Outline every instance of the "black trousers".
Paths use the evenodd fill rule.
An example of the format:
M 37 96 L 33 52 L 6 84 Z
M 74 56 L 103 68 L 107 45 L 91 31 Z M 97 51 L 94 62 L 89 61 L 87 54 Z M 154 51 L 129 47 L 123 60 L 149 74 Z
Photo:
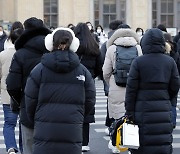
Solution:
M 87 146 L 89 142 L 89 132 L 90 124 L 88 123 L 84 123 L 83 126 L 83 139 L 82 146 Z

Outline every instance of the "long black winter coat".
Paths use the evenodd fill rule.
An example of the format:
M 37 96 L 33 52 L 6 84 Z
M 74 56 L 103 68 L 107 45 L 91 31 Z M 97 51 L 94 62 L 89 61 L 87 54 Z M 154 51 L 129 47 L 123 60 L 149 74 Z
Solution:
M 33 154 L 81 154 L 82 138 L 82 125 L 84 120 L 84 116 L 87 116 L 94 107 L 95 103 L 95 85 L 92 77 L 90 73 L 84 66 L 80 64 L 79 59 L 77 55 L 71 51 L 54 51 L 54 52 L 46 54 L 42 57 L 41 63 L 36 66 L 31 73 L 27 81 L 25 92 L 26 108 L 28 116 L 30 120 L 35 122 L 34 129 L 34 150 Z
M 24 95 L 24 90 L 27 78 L 34 67 L 36 65 L 40 62 L 42 55 L 46 52 L 48 52 L 45 47 L 44 42 L 44 37 L 51 32 L 48 29 L 44 28 L 36 28 L 38 29 L 29 30 L 25 31 L 20 37 L 15 44 L 15 47 L 17 51 L 14 55 L 12 61 L 9 72 L 9 74 L 6 81 L 7 85 L 7 89 L 10 96 L 14 98 L 16 101 L 20 103 L 20 120 L 22 124 L 29 128 L 33 128 L 33 124 L 28 120 L 27 115 L 25 110 Z
M 98 56 L 92 55 L 78 54 L 79 58 L 81 62 L 81 64 L 83 64 L 88 70 L 91 74 L 94 79 L 98 76 L 102 76 L 102 65 L 101 54 L 97 55 Z M 84 122 L 86 123 L 90 123 L 95 122 L 95 117 L 94 119 L 95 112 L 95 108 L 94 108 L 91 113 L 91 114 L 85 117 Z
M 171 115 L 172 117 L 171 109 L 172 105 L 171 102 L 176 96 L 178 92 L 179 88 L 179 77 L 177 68 L 175 63 L 173 59 L 169 56 L 164 54 L 165 50 L 164 48 L 165 42 L 163 35 L 161 31 L 157 29 L 151 29 L 143 36 L 141 44 L 144 55 L 139 57 L 133 61 L 128 80 L 126 92 L 126 98 L 125 102 L 126 114 L 132 117 L 135 123 L 139 125 L 140 141 L 140 147 L 138 150 L 134 150 L 133 154 L 172 154 L 172 132 L 173 128 Z

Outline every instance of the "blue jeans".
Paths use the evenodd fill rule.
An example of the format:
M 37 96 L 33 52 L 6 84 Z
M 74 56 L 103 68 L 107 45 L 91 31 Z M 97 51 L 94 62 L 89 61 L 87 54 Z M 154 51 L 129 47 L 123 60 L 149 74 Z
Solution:
M 10 148 L 15 148 L 13 149 L 17 152 L 18 150 L 15 137 L 15 129 L 17 121 L 18 115 L 18 113 L 13 113 L 10 108 L 10 105 L 4 104 L 3 103 L 4 119 L 4 125 L 3 129 L 4 141 L 6 146 L 6 150 L 8 150 Z

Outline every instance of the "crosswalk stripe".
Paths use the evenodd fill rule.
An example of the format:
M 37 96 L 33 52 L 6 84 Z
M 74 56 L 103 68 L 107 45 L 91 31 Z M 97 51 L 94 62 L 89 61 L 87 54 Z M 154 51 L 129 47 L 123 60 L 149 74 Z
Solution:
M 105 115 L 95 115 L 95 118 L 105 118 L 107 116 Z
M 95 129 L 96 132 L 104 132 L 105 130 L 105 128 L 101 128 L 99 129 Z
M 97 100 L 98 99 L 100 98 L 105 100 L 107 97 L 108 96 L 96 96 Z
M 104 110 L 98 109 L 94 112 L 99 113 L 105 112 L 106 114 L 107 110 Z
M 97 122 L 90 124 L 93 125 L 104 125 L 106 123 L 103 121 L 95 121 Z
M 95 107 L 107 107 L 107 104 L 96 104 Z
M 96 103 L 102 103 L 106 102 L 106 100 L 96 100 Z

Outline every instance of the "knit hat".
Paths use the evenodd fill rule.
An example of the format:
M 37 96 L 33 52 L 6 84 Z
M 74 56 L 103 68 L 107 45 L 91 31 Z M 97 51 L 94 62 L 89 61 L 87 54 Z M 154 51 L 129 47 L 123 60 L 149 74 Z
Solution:
M 60 30 L 69 31 L 71 34 L 73 38 L 72 42 L 69 48 L 71 51 L 76 52 L 79 47 L 80 43 L 79 44 L 79 39 L 77 37 L 76 38 L 74 33 L 70 28 L 66 28 L 60 27 L 61 28 L 56 28 L 52 33 L 47 35 L 45 38 L 45 46 L 48 51 L 52 51 L 53 49 L 53 37 L 56 31 Z
M 30 17 L 32 18 L 28 18 L 28 19 L 24 21 L 24 25 L 25 29 L 32 29 L 42 27 L 44 27 L 43 21 L 40 19 L 35 18 L 37 17 Z

